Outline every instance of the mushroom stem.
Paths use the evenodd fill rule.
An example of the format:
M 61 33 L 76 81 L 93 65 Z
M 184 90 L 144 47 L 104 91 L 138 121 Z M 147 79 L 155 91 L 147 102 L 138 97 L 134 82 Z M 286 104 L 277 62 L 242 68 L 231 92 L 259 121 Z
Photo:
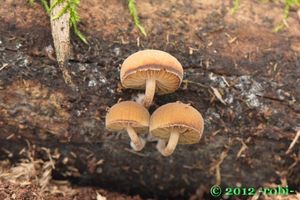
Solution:
M 147 79 L 146 84 L 145 95 L 144 99 L 144 103 L 143 103 L 146 108 L 150 107 L 150 106 L 152 102 L 154 97 L 156 84 L 156 80 L 154 79 Z
M 157 147 L 158 147 L 158 149 L 163 156 L 170 156 L 174 151 L 178 142 L 180 134 L 176 131 L 173 130 L 170 135 L 170 137 L 167 145 L 164 149 L 163 146 L 163 142 L 162 144 L 159 140 L 159 143 Z
M 127 127 L 127 132 L 131 140 L 131 144 L 132 144 L 134 150 L 136 151 L 140 151 L 144 148 L 145 144 L 137 134 L 135 130 L 129 125 Z
M 139 151 L 143 149 L 146 143 L 146 140 L 140 137 L 139 138 L 142 144 L 142 148 L 137 148 L 137 147 L 131 140 L 130 144 L 131 148 L 135 151 Z

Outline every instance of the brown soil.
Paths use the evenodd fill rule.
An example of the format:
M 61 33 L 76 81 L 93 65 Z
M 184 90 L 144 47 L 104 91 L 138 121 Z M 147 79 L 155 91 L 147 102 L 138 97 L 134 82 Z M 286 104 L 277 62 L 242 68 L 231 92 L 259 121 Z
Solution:
M 9 183 L 0 181 L 0 200 L 9 200 L 13 199 L 17 200 L 104 200 L 105 197 L 108 200 L 142 200 L 139 196 L 132 197 L 117 193 L 111 192 L 101 189 L 97 189 L 89 187 L 75 187 L 71 188 L 70 186 L 66 186 L 60 191 L 54 191 L 57 193 L 44 193 L 38 186 L 33 184 L 22 186 L 23 185 L 13 184 Z M 68 192 L 63 191 L 67 190 Z M 98 199 L 97 198 L 98 195 Z
M 282 184 L 287 183 L 296 190 L 300 192 L 300 148 L 299 141 L 290 151 L 286 153 L 300 125 L 300 19 L 293 9 L 287 22 L 289 27 L 280 33 L 273 33 L 272 28 L 281 21 L 283 4 L 271 2 L 265 4 L 254 1 L 241 1 L 241 6 L 233 17 L 229 13 L 232 1 L 196 1 L 170 0 L 166 1 L 152 0 L 137 1 L 141 20 L 148 34 L 147 38 L 141 36 L 133 25 L 126 6 L 126 1 L 110 0 L 83 0 L 79 12 L 81 19 L 79 27 L 87 37 L 89 45 L 82 44 L 73 34 L 72 41 L 73 51 L 69 66 L 73 80 L 79 89 L 75 93 L 65 85 L 60 72 L 49 55 L 49 49 L 52 45 L 49 19 L 40 5 L 29 6 L 25 1 L 4 0 L 1 4 L 0 11 L 0 124 L 2 138 L 10 138 L 13 133 L 16 137 L 1 143 L 0 160 L 8 157 L 13 161 L 22 157 L 18 154 L 26 144 L 26 140 L 35 141 L 38 137 L 43 138 L 45 134 L 53 135 L 44 143 L 36 143 L 36 157 L 43 157 L 38 149 L 43 147 L 51 149 L 51 155 L 58 148 L 65 148 L 57 162 L 87 149 L 86 157 L 79 157 L 80 161 L 68 160 L 79 169 L 99 160 L 115 159 L 116 163 L 106 164 L 101 169 L 101 173 L 95 176 L 96 166 L 90 167 L 90 171 L 75 172 L 62 165 L 56 167 L 64 169 L 63 173 L 54 170 L 53 175 L 56 179 L 68 179 L 78 186 L 100 186 L 108 190 L 154 198 L 183 198 L 200 199 L 207 189 L 218 181 L 218 169 L 220 169 L 221 183 L 225 186 L 245 185 L 259 187 L 271 183 Z M 200 144 L 178 147 L 173 157 L 164 159 L 157 153 L 154 142 L 147 143 L 147 150 L 135 156 L 129 151 L 120 154 L 118 150 L 128 148 L 128 137 L 121 135 L 117 136 L 106 131 L 104 127 L 106 108 L 113 105 L 121 98 L 127 100 L 135 98 L 138 91 L 119 88 L 119 66 L 125 58 L 134 52 L 148 48 L 162 49 L 175 56 L 183 64 L 185 72 L 184 82 L 179 90 L 172 94 L 155 98 L 155 102 L 150 111 L 165 103 L 179 100 L 190 103 L 202 113 L 205 119 L 205 132 Z M 18 199 L 40 198 L 37 186 L 22 187 L 4 182 L 0 187 L 0 195 L 26 195 Z M 75 196 L 70 197 L 95 199 L 96 189 L 77 187 Z M 93 156 L 93 162 L 89 160 L 90 152 L 96 152 L 100 149 L 109 152 Z M 24 145 L 11 154 L 6 150 L 15 144 Z M 222 96 L 225 106 L 216 96 L 211 88 L 216 88 Z M 118 194 L 97 190 L 113 200 Z M 15 109 L 14 118 L 9 120 L 10 113 L 1 111 L 5 109 Z M 52 98 L 41 100 L 44 94 Z M 122 171 L 123 176 L 111 176 Z M 156 184 L 158 178 L 162 178 L 160 185 Z M 69 147 L 62 142 L 70 141 Z M 151 163 L 159 163 L 158 167 Z

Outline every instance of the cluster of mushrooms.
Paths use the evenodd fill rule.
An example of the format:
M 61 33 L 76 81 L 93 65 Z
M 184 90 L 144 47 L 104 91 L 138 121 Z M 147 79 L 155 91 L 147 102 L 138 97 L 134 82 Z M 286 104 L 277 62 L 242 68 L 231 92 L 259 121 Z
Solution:
M 162 155 L 167 156 L 171 155 L 175 149 L 177 144 L 190 144 L 197 143 L 200 139 L 202 135 L 204 127 L 203 119 L 200 113 L 194 108 L 188 104 L 180 102 L 169 103 L 162 106 L 155 110 L 151 116 L 147 109 L 151 106 L 155 93 L 161 95 L 171 93 L 178 89 L 183 79 L 183 68 L 177 59 L 168 53 L 158 50 L 142 50 L 131 55 L 124 61 L 121 67 L 120 77 L 121 83 L 124 88 L 141 89 L 145 89 L 145 95 L 142 104 L 132 101 L 125 101 L 117 103 L 110 108 L 106 116 L 106 128 L 112 131 L 121 131 L 126 130 L 131 140 L 131 146 L 135 151 L 139 151 L 143 149 L 145 145 L 145 139 L 139 136 L 142 133 L 149 133 L 153 136 L 159 139 L 157 145 L 158 150 Z

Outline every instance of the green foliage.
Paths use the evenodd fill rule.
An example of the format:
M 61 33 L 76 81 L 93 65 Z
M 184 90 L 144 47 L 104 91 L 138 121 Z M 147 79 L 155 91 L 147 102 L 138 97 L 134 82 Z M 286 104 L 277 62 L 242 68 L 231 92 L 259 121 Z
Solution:
M 276 26 L 273 30 L 274 32 L 278 32 L 282 30 L 286 27 L 287 24 L 286 21 L 289 15 L 290 8 L 293 6 L 300 6 L 300 0 L 286 0 L 284 1 L 285 5 L 283 13 L 283 18 L 281 23 Z M 233 0 L 233 6 L 230 10 L 230 14 L 233 15 L 235 14 L 239 7 L 240 3 L 240 1 L 238 0 Z M 269 0 L 260 0 L 261 3 L 265 3 L 269 2 Z M 273 0 L 276 2 L 274 3 L 279 3 L 279 0 Z
M 136 6 L 136 4 L 135 0 L 128 0 L 128 8 L 131 15 L 133 19 L 135 25 L 141 32 L 144 36 L 147 36 L 146 32 L 142 25 L 141 25 L 139 20 L 138 13 Z
M 67 12 L 70 12 L 70 25 L 73 29 L 75 34 L 85 43 L 87 44 L 87 41 L 84 35 L 78 30 L 78 26 L 77 25 L 80 20 L 80 18 L 77 11 L 78 5 L 79 7 L 80 0 L 56 0 L 50 5 L 49 6 L 46 0 L 40 0 L 43 5 L 45 9 L 49 16 L 51 11 L 56 5 L 66 2 L 66 6 L 55 16 L 51 19 L 53 20 L 57 19 Z M 33 4 L 35 0 L 29 0 L 29 3 Z
M 239 6 L 239 0 L 234 0 L 233 2 L 233 6 L 230 10 L 230 14 L 233 15 L 234 15 L 237 10 L 238 10 Z
M 50 13 L 50 9 L 46 0 L 41 0 L 41 2 L 45 9 L 48 15 Z M 35 0 L 31 0 L 33 1 Z
M 290 8 L 293 6 L 300 6 L 300 0 L 285 0 L 285 7 L 284 9 L 282 22 L 276 26 L 273 30 L 274 32 L 278 32 L 282 30 L 286 27 L 286 21 L 289 15 Z
M 40 0 L 46 11 L 49 16 L 50 10 L 50 9 L 46 0 Z M 28 3 L 32 5 L 33 3 L 34 5 L 35 0 L 27 0 L 30 2 Z

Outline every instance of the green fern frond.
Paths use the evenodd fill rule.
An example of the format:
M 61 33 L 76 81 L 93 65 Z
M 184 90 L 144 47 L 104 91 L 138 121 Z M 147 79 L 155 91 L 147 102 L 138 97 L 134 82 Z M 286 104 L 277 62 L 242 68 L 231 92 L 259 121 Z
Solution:
M 53 2 L 50 6 L 50 10 L 51 10 L 57 5 L 64 2 L 64 0 L 57 0 L 53 1 Z
M 45 9 L 48 15 L 50 14 L 50 9 L 46 0 L 41 0 L 41 2 Z M 33 1 L 35 0 L 31 0 Z
M 137 12 L 136 4 L 135 0 L 128 0 L 128 7 L 130 14 L 132 17 L 135 25 L 141 32 L 144 36 L 147 36 L 147 34 L 144 28 L 140 23 L 138 15 L 138 10 Z
M 63 8 L 62 9 L 57 15 L 52 18 L 52 20 L 55 20 L 59 18 L 67 12 L 70 8 L 68 4 Z M 50 9 L 51 11 L 51 8 Z
M 55 20 L 59 18 L 64 14 L 67 12 L 70 12 L 70 27 L 72 27 L 74 32 L 80 40 L 87 44 L 88 43 L 84 35 L 78 30 L 78 26 L 77 25 L 80 20 L 79 13 L 78 15 L 77 9 L 80 3 L 80 0 L 56 0 L 50 5 L 48 5 L 47 0 L 40 0 L 46 11 L 49 16 L 51 11 L 56 5 L 63 3 L 63 2 L 67 2 L 66 6 L 55 16 L 51 19 L 54 20 Z M 34 0 L 29 0 L 29 3 L 32 4 L 36 1 Z

